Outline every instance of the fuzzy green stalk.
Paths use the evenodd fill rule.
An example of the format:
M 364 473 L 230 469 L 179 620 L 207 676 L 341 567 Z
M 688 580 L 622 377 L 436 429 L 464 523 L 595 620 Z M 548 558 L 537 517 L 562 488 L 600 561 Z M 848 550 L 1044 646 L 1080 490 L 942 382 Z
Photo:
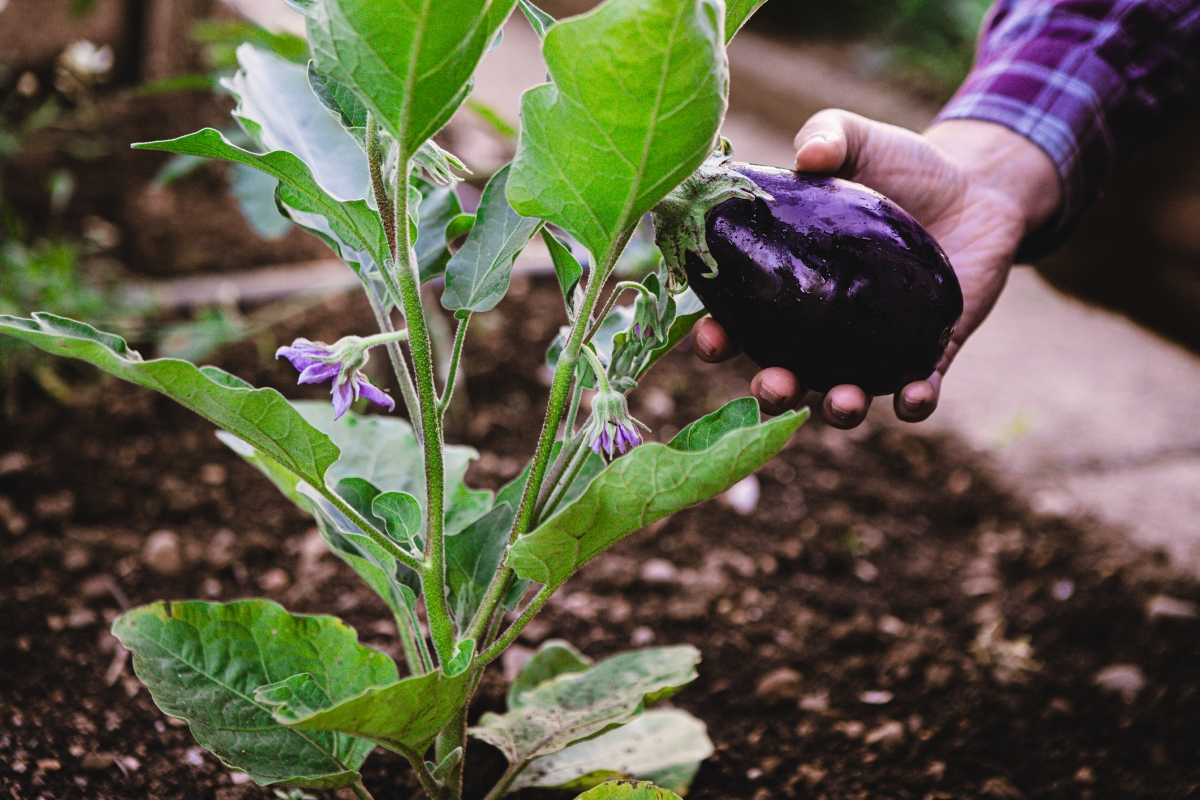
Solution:
M 438 404 L 439 413 L 444 416 L 452 400 L 459 368 L 461 356 L 470 319 L 472 314 L 468 310 L 460 317 L 456 333 L 455 340 L 441 399 Z
M 587 288 L 554 374 L 546 414 L 509 540 L 510 546 L 530 529 L 539 492 L 548 467 L 551 453 L 569 396 L 585 333 L 604 284 L 633 232 L 633 226 L 616 239 L 605 257 L 591 273 Z M 480 635 L 487 630 L 498 605 L 503 598 L 511 571 L 506 565 L 493 576 L 467 635 L 481 643 Z
M 599 330 L 621 294 L 625 291 L 631 289 L 637 290 L 641 294 L 656 299 L 653 293 L 644 285 L 635 281 L 622 281 L 615 286 L 602 311 L 597 317 L 596 321 L 583 340 L 586 346 Z
M 390 342 L 386 347 L 414 431 L 419 443 L 423 435 L 419 403 L 412 377 L 409 372 L 404 354 L 398 342 Z M 368 281 L 364 281 L 364 288 L 381 332 L 390 332 L 395 330 L 390 316 L 390 305 L 378 297 L 373 287 Z
M 444 527 L 444 470 L 442 428 L 434 382 L 434 368 L 428 328 L 421 301 L 416 259 L 412 247 L 409 219 L 408 178 L 411 171 L 411 158 L 403 159 L 398 168 L 395 194 L 390 198 L 382 176 L 382 156 L 378 144 L 378 130 L 372 118 L 368 118 L 367 150 L 373 189 L 393 261 L 392 269 L 382 268 L 381 272 L 390 291 L 400 304 L 406 320 L 415 375 L 426 481 L 427 540 L 424 561 L 417 569 L 421 574 L 431 635 L 440 665 L 448 663 L 454 651 L 455 629 L 445 599 Z

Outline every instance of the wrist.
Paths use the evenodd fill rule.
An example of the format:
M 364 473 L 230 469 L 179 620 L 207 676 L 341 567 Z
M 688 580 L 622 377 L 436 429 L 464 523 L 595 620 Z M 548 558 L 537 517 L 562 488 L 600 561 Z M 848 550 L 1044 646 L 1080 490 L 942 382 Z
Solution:
M 978 183 L 1007 197 L 1020 211 L 1025 221 L 1025 235 L 1031 234 L 1052 218 L 1060 209 L 1062 201 L 1062 186 L 1055 164 L 1043 150 L 1027 138 L 999 124 L 979 120 L 955 119 L 937 123 L 924 134 L 951 159 L 957 163 Z

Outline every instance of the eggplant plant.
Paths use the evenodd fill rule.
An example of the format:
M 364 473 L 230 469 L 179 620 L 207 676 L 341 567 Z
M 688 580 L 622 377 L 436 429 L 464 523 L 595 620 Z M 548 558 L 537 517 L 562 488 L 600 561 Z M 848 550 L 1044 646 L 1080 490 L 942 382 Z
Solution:
M 698 650 L 682 645 L 624 653 L 594 663 L 564 641 L 545 643 L 508 690 L 508 710 L 468 726 L 467 709 L 485 669 L 511 645 L 559 587 L 593 557 L 649 523 L 714 496 L 750 474 L 781 450 L 808 414 L 791 412 L 764 422 L 754 399 L 739 399 L 688 426 L 668 443 L 646 443 L 624 399 L 651 366 L 686 335 L 705 311 L 692 293 L 668 293 L 666 272 L 612 285 L 612 271 L 639 220 L 718 150 L 729 85 L 725 44 L 763 0 L 609 0 L 590 13 L 558 22 L 523 0 L 520 6 L 541 37 L 549 79 L 523 95 L 519 145 L 513 162 L 490 179 L 475 215 L 463 213 L 453 186 L 459 161 L 431 141 L 472 91 L 472 75 L 519 0 L 289 0 L 306 21 L 311 60 L 303 67 L 246 44 L 237 51 L 241 70 L 226 85 L 239 100 L 234 116 L 256 147 L 240 148 L 214 129 L 135 147 L 236 162 L 273 178 L 280 212 L 330 245 L 359 275 L 380 329 L 329 344 L 301 339 L 278 351 L 299 371 L 299 383 L 329 383 L 332 402 L 295 402 L 213 367 L 172 359 L 145 360 L 118 337 L 52 314 L 0 318 L 3 333 L 165 394 L 216 424 L 219 437 L 315 519 L 321 537 L 388 604 L 402 641 L 403 664 L 357 643 L 356 632 L 334 617 L 295 615 L 267 600 L 159 602 L 127 612 L 112 626 L 160 709 L 187 722 L 198 743 L 263 786 L 349 788 L 366 799 L 360 768 L 377 745 L 401 754 L 433 800 L 460 799 L 468 735 L 498 747 L 511 764 L 488 798 L 531 786 L 587 790 L 585 798 L 664 798 L 684 793 L 711 747 L 703 723 L 677 708 L 649 708 L 695 679 Z M 508 291 L 515 257 L 537 235 L 552 254 L 569 322 L 552 348 L 553 380 L 543 425 L 523 474 L 496 493 L 471 488 L 463 480 L 475 450 L 445 442 L 444 421 L 472 315 L 495 308 Z M 421 286 L 442 277 L 442 303 L 458 320 L 448 378 L 438 381 Z M 361 369 L 376 348 L 393 366 L 402 396 L 396 399 L 369 381 Z M 352 412 L 356 400 L 392 412 L 400 399 L 408 417 Z M 636 291 L 631 307 L 599 302 L 609 296 Z M 584 388 L 597 390 L 586 419 L 579 413 Z M 586 272 L 571 248 L 587 250 Z

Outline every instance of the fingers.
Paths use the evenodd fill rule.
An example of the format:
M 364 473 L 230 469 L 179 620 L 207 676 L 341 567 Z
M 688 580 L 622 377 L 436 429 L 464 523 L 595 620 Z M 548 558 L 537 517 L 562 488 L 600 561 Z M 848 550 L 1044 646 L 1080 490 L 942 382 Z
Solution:
M 939 398 L 940 390 L 941 374 L 935 372 L 928 380 L 912 382 L 894 395 L 893 400 L 895 415 L 902 421 L 914 423 L 924 421 L 936 410 Z
M 781 368 L 773 367 L 759 372 L 751 381 L 751 394 L 758 399 L 762 411 L 770 415 L 778 415 L 796 406 L 806 393 L 793 373 Z
M 825 395 L 821 409 L 822 415 L 828 424 L 838 429 L 850 429 L 856 427 L 864 421 L 872 399 L 859 387 L 851 385 L 841 385 L 833 388 Z
M 722 327 L 710 317 L 706 317 L 697 323 L 692 333 L 693 349 L 700 359 L 709 363 L 717 363 L 733 357 L 738 352 L 732 341 Z
M 840 172 L 853 173 L 855 163 L 866 133 L 867 119 L 839 110 L 825 110 L 811 117 L 795 137 L 794 144 L 796 151 L 796 167 L 798 171 L 825 174 L 831 174 Z

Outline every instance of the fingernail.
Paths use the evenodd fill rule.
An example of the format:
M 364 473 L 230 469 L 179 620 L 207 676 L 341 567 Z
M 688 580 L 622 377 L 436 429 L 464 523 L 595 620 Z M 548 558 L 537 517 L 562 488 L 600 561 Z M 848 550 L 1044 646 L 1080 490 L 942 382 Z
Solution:
M 841 407 L 835 402 L 831 402 L 830 407 L 830 411 L 833 416 L 841 420 L 846 420 L 851 417 L 851 413 L 847 410 Z
M 759 391 L 761 399 L 770 404 L 775 405 L 781 403 L 784 398 L 780 395 L 769 389 L 765 385 L 761 386 Z

